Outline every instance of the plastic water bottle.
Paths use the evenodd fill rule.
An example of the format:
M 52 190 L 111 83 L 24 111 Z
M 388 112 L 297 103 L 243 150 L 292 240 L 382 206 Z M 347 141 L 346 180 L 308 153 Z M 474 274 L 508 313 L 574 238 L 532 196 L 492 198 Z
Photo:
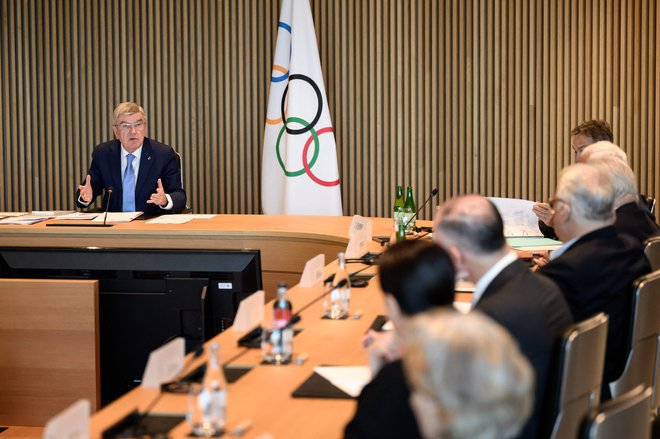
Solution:
M 290 323 L 292 316 L 292 307 L 291 303 L 287 298 L 287 285 L 283 282 L 279 282 L 277 290 L 277 297 L 273 307 L 273 328 L 283 328 Z
M 329 303 L 326 307 L 326 317 L 333 319 L 344 319 L 348 317 L 350 306 L 350 294 L 351 290 L 349 277 L 346 271 L 346 264 L 345 253 L 338 253 L 338 268 L 336 272 L 331 286 Z
M 219 347 L 218 343 L 211 343 L 209 347 L 209 351 L 205 374 L 203 379 L 201 388 L 192 403 L 194 405 L 189 411 L 188 416 L 188 420 L 192 428 L 193 434 L 197 436 L 209 437 L 222 435 L 225 429 L 227 402 L 227 387 L 223 371 L 220 360 Z

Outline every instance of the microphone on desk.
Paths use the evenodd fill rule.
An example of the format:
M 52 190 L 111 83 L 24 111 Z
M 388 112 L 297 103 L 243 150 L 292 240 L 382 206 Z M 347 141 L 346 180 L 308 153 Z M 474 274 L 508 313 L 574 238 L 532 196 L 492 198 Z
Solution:
M 409 219 L 404 225 L 404 229 L 407 229 L 408 225 L 411 223 L 414 218 L 416 218 L 421 211 L 430 201 L 430 200 L 438 194 L 438 188 L 435 188 L 431 191 L 430 195 L 424 202 L 421 206 Z
M 113 192 L 113 188 L 112 187 L 108 187 L 106 190 L 106 192 L 108 195 L 107 201 L 106 203 L 104 215 L 103 226 L 107 226 L 106 224 L 109 207 L 111 196 Z
M 46 226 L 69 227 L 112 227 L 114 224 L 107 224 L 107 216 L 109 209 L 110 200 L 113 190 L 112 186 L 105 189 L 108 196 L 103 214 L 104 218 L 102 223 L 90 221 L 82 223 L 80 222 L 67 221 L 50 223 L 46 224 Z

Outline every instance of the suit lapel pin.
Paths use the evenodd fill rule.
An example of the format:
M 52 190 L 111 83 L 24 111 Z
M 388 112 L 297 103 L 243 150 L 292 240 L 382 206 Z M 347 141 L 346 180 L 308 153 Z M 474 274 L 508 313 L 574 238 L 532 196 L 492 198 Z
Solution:
M 151 160 L 151 156 L 148 156 L 147 160 Z

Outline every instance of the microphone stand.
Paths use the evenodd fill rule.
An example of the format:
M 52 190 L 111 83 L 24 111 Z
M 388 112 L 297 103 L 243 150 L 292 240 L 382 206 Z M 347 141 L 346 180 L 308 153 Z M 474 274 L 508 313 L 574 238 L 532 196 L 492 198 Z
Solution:
M 112 187 L 105 189 L 108 196 L 104 213 L 104 218 L 102 223 L 95 223 L 90 221 L 83 223 L 73 223 L 69 221 L 63 222 L 49 223 L 45 226 L 60 227 L 112 227 L 114 224 L 107 224 L 107 216 L 109 208 L 110 199 L 113 191 Z
M 408 226 L 413 219 L 416 218 L 421 211 L 430 201 L 430 200 L 438 194 L 438 189 L 434 188 L 431 192 L 430 196 L 428 197 L 422 205 L 414 214 L 404 225 L 404 229 L 407 229 Z

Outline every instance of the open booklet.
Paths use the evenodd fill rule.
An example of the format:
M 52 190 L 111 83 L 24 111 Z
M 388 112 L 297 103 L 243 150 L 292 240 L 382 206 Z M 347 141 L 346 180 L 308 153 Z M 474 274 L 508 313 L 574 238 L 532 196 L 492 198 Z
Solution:
M 532 251 L 539 250 L 552 250 L 563 244 L 559 241 L 545 238 L 538 227 L 538 219 L 532 209 L 535 203 L 528 200 L 509 198 L 489 197 L 489 200 L 493 202 L 499 211 L 504 223 L 504 234 L 507 239 L 508 245 L 516 249 Z

